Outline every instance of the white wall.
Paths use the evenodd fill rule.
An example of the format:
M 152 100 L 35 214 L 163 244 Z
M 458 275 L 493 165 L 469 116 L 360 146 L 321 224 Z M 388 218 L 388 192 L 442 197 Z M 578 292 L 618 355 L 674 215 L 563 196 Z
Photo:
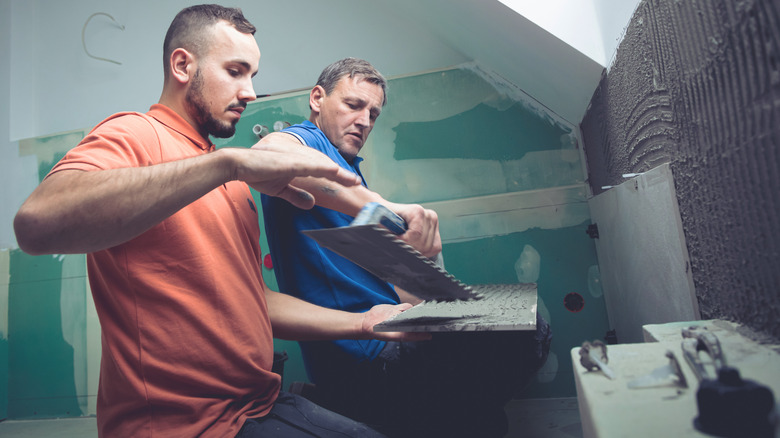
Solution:
M 515 0 L 499 0 L 522 15 L 597 62 L 603 66 L 608 67 L 623 35 L 623 31 L 640 0 L 547 0 L 543 1 Z
M 109 114 L 122 110 L 145 110 L 159 98 L 162 82 L 162 40 L 172 18 L 182 7 L 199 2 L 142 0 L 130 2 L 116 0 L 67 2 L 44 0 L 13 1 L 15 19 L 12 35 L 18 45 L 12 48 L 12 103 L 27 106 L 26 112 L 11 112 L 11 138 L 15 140 L 93 125 Z M 390 75 L 450 65 L 466 61 L 460 54 L 418 29 L 398 26 L 396 17 L 376 15 L 376 7 L 367 2 L 352 0 L 262 2 L 240 0 L 234 2 L 258 28 L 256 35 L 262 53 L 259 73 L 254 82 L 258 95 L 312 86 L 321 68 L 339 57 L 350 55 L 371 59 L 383 73 Z M 86 19 L 95 12 L 107 12 L 126 28 L 121 31 L 108 17 L 98 16 L 90 21 L 85 35 L 90 53 L 123 62 L 119 65 L 92 59 L 82 49 L 81 32 Z M 374 16 L 375 20 L 355 20 L 351 18 Z
M 624 36 L 625 30 L 633 14 L 641 0 L 591 0 L 594 6 L 597 22 L 595 26 L 600 30 L 600 34 L 606 58 L 603 64 L 609 69 L 614 59 L 615 53 Z
M 21 107 L 15 106 L 11 101 L 11 79 L 12 63 L 6 62 L 0 62 L 0 113 L 0 251 L 6 248 L 16 248 L 16 242 L 12 228 L 12 222 L 14 214 L 26 196 L 37 183 L 37 161 L 35 157 L 19 157 L 17 143 L 10 140 L 10 114 L 17 111 L 28 111 L 27 103 L 20 103 Z M 13 23 L 12 0 L 0 0 L 0 59 L 5 60 L 11 59 L 12 46 L 11 29 Z

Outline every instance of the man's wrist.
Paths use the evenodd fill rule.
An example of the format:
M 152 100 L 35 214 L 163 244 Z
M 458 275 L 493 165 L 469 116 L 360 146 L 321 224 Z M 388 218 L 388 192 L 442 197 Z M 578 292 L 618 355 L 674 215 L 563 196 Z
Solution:
M 237 180 L 239 179 L 239 174 L 236 155 L 237 156 L 236 152 L 241 152 L 236 148 L 221 148 L 210 154 L 215 161 L 214 165 L 220 170 L 221 179 L 222 183 Z

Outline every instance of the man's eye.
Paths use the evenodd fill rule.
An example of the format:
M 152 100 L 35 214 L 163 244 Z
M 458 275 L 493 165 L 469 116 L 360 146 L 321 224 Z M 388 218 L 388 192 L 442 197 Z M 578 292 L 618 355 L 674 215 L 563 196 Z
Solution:
M 233 69 L 229 69 L 228 71 L 231 76 L 236 77 L 240 75 L 240 72 L 237 70 Z

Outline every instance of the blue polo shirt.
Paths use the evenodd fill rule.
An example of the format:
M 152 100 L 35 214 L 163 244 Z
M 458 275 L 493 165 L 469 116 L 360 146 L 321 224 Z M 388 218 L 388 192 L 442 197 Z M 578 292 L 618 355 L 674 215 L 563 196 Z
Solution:
M 393 287 L 357 265 L 337 254 L 320 246 L 312 239 L 302 234 L 301 230 L 341 227 L 351 224 L 353 217 L 333 210 L 316 206 L 310 210 L 299 209 L 282 199 L 262 194 L 262 204 L 266 233 L 276 277 L 280 291 L 321 306 L 353 312 L 363 312 L 378 304 L 396 304 L 400 301 Z M 374 359 L 384 347 L 385 342 L 376 340 L 338 340 L 338 341 L 300 342 L 303 357 L 309 378 L 316 384 L 318 376 L 323 376 L 331 369 L 338 369 L 342 364 Z M 305 144 L 324 153 L 343 168 L 361 176 L 359 165 L 363 158 L 357 157 L 349 164 L 330 142 L 322 131 L 309 121 L 286 128 L 283 132 L 294 135 Z

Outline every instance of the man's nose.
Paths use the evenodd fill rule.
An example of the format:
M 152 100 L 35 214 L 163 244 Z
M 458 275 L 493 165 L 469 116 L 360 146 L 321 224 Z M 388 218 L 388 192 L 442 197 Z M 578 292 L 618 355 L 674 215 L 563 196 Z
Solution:
M 361 111 L 360 111 L 358 116 L 356 120 L 356 124 L 363 127 L 370 127 L 371 125 L 371 120 L 370 111 L 368 110 L 363 110 Z
M 256 99 L 256 95 L 254 89 L 251 79 L 245 82 L 243 87 L 240 90 L 238 96 L 239 100 L 246 102 L 252 101 Z

